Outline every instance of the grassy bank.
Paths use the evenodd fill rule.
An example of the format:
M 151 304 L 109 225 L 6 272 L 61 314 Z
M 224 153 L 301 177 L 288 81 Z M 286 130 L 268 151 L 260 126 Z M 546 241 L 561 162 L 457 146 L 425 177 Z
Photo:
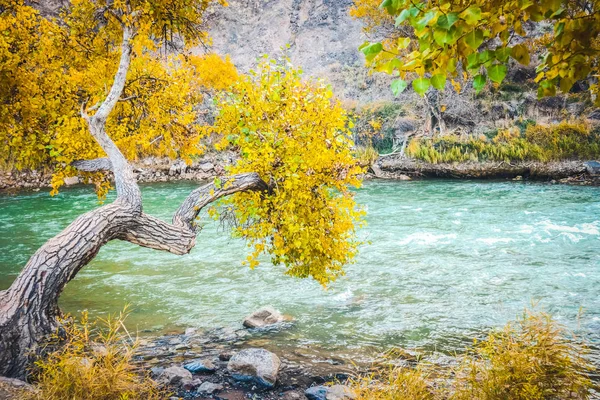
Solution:
M 518 161 L 538 161 L 543 162 L 573 160 L 586 160 L 600 158 L 600 129 L 593 129 L 585 123 L 577 122 L 564 122 L 554 125 L 538 125 L 531 121 L 524 121 L 517 126 L 507 129 L 498 130 L 478 137 L 463 137 L 452 135 L 430 138 L 421 138 L 413 139 L 407 146 L 406 153 L 409 157 L 435 164 L 472 161 L 503 161 L 507 162 Z

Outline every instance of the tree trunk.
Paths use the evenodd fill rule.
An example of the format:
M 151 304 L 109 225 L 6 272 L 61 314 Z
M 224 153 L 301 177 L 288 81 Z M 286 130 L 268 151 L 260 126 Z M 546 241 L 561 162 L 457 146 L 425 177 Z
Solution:
M 436 136 L 436 128 L 439 128 L 439 135 L 441 136 L 445 134 L 446 128 L 445 121 L 443 120 L 441 108 L 440 103 L 440 98 L 439 91 L 435 89 L 430 89 L 426 94 L 424 99 L 426 106 L 426 121 L 425 128 L 425 132 L 431 134 L 432 138 Z
M 103 245 L 114 239 L 125 240 L 139 245 L 180 255 L 187 254 L 195 246 L 196 230 L 195 219 L 204 206 L 224 196 L 247 190 L 266 190 L 267 186 L 257 173 L 242 174 L 222 179 L 223 185 L 217 187 L 211 183 L 194 190 L 176 212 L 170 224 L 143 213 L 141 194 L 131 166 L 105 131 L 106 119 L 121 96 L 129 66 L 131 49 L 130 40 L 133 34 L 128 26 L 123 26 L 123 38 L 119 67 L 110 91 L 93 116 L 88 116 L 83 106 L 82 115 L 87 122 L 91 133 L 109 158 L 74 162 L 74 166 L 84 171 L 110 170 L 114 173 L 117 198 L 114 202 L 80 216 L 63 231 L 47 242 L 32 256 L 10 288 L 0 293 L 0 375 L 19 378 L 25 378 L 29 361 L 37 355 L 40 345 L 47 335 L 54 333 L 59 326 L 58 298 L 67 283 L 86 265 L 94 258 Z

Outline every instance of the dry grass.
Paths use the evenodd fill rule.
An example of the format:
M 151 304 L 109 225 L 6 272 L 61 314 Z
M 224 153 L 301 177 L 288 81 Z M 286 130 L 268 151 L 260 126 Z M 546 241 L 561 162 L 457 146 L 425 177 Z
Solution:
M 357 400 L 539 400 L 561 400 L 568 399 L 585 400 L 591 398 L 592 382 L 588 375 L 595 369 L 586 358 L 587 348 L 547 314 L 527 312 L 517 321 L 506 325 L 502 330 L 491 333 L 486 340 L 475 344 L 464 358 L 460 366 L 446 371 L 437 368 L 434 374 L 429 372 L 434 367 L 421 364 L 415 369 L 394 367 L 380 368 L 372 375 L 351 380 L 350 384 L 357 396 Z
M 67 399 L 88 400 L 133 400 L 138 399 L 151 400 L 168 398 L 168 394 L 162 391 L 156 382 L 140 372 L 132 363 L 137 341 L 130 336 L 123 323 L 126 317 L 126 312 L 90 323 L 85 311 L 77 324 L 73 320 L 64 321 L 63 326 L 64 332 L 56 336 L 57 350 L 52 351 L 44 358 L 37 361 L 32 375 L 36 382 L 34 391 L 27 396 L 27 400 L 63 400 Z

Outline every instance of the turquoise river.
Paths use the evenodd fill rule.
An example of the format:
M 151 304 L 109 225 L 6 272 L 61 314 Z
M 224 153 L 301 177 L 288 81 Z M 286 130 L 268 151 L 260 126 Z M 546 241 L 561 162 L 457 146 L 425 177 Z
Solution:
M 247 251 L 243 242 L 233 238 L 204 216 L 204 226 L 195 249 L 187 256 L 177 256 L 112 241 L 67 287 L 61 298 L 61 307 L 72 314 L 87 308 L 93 316 L 119 311 L 127 303 L 134 309 L 128 323 L 142 333 L 172 332 L 189 328 L 240 327 L 243 317 L 263 305 L 272 305 L 296 319 L 294 327 L 274 336 L 277 341 L 334 349 L 363 349 L 392 346 L 456 351 L 490 328 L 503 325 L 533 303 L 598 348 L 600 344 L 600 188 L 515 182 L 438 181 L 368 182 L 357 192 L 357 201 L 368 209 L 367 225 L 358 232 L 365 242 L 355 263 L 347 267 L 347 274 L 325 290 L 316 282 L 285 277 L 282 268 L 270 265 L 267 259 L 254 271 L 240 265 Z M 99 205 L 89 186 L 64 189 L 59 196 L 51 197 L 45 191 L 0 195 L 0 289 L 6 289 L 35 250 L 72 221 L 78 215 Z M 145 211 L 167 220 L 195 184 L 187 182 L 142 185 Z

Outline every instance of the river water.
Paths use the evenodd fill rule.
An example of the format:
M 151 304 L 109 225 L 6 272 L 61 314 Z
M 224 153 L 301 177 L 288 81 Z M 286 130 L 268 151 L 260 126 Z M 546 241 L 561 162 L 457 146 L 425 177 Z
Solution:
M 61 298 L 61 307 L 72 314 L 87 308 L 93 316 L 116 312 L 129 303 L 133 310 L 128 324 L 142 333 L 172 332 L 186 328 L 240 327 L 243 317 L 261 306 L 272 305 L 295 318 L 296 325 L 274 337 L 283 343 L 351 350 L 397 346 L 457 351 L 492 327 L 502 326 L 534 303 L 581 336 L 585 336 L 595 348 L 600 342 L 600 188 L 515 182 L 436 181 L 368 182 L 357 192 L 357 201 L 368 209 L 367 226 L 359 232 L 365 242 L 355 264 L 348 266 L 346 275 L 325 290 L 315 282 L 286 277 L 280 268 L 265 262 L 253 271 L 240 265 L 247 252 L 244 243 L 227 235 L 216 223 L 204 218 L 205 226 L 199 236 L 197 246 L 188 256 L 180 257 L 119 242 L 109 243 L 66 289 Z M 0 196 L 0 289 L 6 289 L 32 253 L 78 215 L 97 206 L 97 198 L 88 187 L 68 188 L 54 198 L 43 192 Z M 195 184 L 191 183 L 143 184 L 144 211 L 167 220 Z

